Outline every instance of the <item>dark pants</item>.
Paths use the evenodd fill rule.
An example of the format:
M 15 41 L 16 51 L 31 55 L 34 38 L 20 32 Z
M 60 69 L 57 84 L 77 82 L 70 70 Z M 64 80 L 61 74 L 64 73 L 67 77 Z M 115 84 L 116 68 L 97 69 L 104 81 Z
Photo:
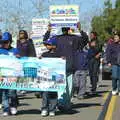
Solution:
M 16 100 L 17 96 L 16 91 L 14 90 L 9 90 L 1 89 L 0 91 L 1 99 L 1 103 L 3 103 L 3 107 L 4 107 L 3 111 L 5 112 L 9 112 L 9 107 L 15 107 L 16 109 L 17 105 L 17 98 Z
M 55 111 L 56 110 L 57 102 L 57 92 L 43 92 L 42 95 L 43 100 L 42 103 L 42 110 L 46 110 L 50 112 L 51 111 Z
M 94 58 L 90 60 L 89 63 L 89 70 L 90 80 L 92 87 L 92 91 L 96 91 L 98 79 L 99 77 L 99 69 L 100 65 L 100 61 L 101 60 L 97 59 Z
M 0 89 L 0 104 L 2 104 L 2 89 Z
M 113 91 L 117 90 L 117 87 L 119 92 L 120 92 L 120 66 L 118 65 L 113 65 L 112 68 L 112 85 Z M 118 83 L 118 84 L 117 85 L 117 83 Z
M 14 107 L 17 108 L 17 101 L 18 97 L 17 99 L 17 94 L 16 90 L 9 90 L 9 101 L 10 107 Z

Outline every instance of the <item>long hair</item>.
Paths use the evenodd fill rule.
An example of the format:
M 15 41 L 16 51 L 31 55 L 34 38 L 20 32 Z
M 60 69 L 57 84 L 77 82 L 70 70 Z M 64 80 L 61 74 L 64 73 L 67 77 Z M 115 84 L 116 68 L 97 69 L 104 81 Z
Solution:
M 21 32 L 24 32 L 24 35 L 25 39 L 28 39 L 28 35 L 27 31 L 23 30 L 20 30 L 19 32 L 19 36 Z

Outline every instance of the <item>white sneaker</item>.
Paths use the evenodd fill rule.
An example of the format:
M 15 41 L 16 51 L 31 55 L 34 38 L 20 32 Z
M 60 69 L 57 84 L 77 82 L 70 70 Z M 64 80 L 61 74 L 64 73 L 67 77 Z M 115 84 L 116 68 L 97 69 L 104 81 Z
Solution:
M 117 91 L 112 91 L 112 95 L 117 95 L 118 91 L 116 90 Z
M 17 113 L 17 109 L 13 107 L 9 109 L 11 110 L 10 111 L 12 115 L 16 115 Z
M 4 117 L 9 115 L 8 112 L 5 112 L 2 114 Z
M 43 117 L 48 115 L 48 112 L 45 110 L 44 109 L 41 113 L 41 117 L 42 115 Z
M 2 104 L 0 104 L 0 109 L 2 109 Z
M 27 91 L 22 91 L 19 93 L 23 94 L 27 93 Z
M 120 97 L 120 92 L 118 94 Z
M 55 116 L 55 112 L 50 112 L 49 115 L 52 116 L 50 117 Z

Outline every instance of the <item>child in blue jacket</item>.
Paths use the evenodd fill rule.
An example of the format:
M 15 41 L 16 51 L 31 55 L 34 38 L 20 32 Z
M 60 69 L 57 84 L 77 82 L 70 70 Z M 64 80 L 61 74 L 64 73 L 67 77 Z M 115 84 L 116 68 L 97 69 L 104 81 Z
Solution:
M 17 98 L 16 100 L 17 96 L 16 98 L 17 95 L 15 90 L 8 90 L 0 89 L 0 96 L 1 102 L 3 99 L 3 116 L 5 116 L 9 115 L 9 111 L 12 115 L 15 115 L 17 112 Z M 9 55 L 15 55 L 17 57 L 21 57 L 19 56 L 19 52 L 16 48 L 12 48 L 11 46 L 12 40 L 12 36 L 9 32 L 5 32 L 4 34 L 3 32 L 2 39 L 1 41 L 0 39 L 1 46 L 0 50 L 0 54 Z M 11 101 L 10 105 L 9 103 L 9 97 Z M 5 79 L 7 79 L 6 77 Z

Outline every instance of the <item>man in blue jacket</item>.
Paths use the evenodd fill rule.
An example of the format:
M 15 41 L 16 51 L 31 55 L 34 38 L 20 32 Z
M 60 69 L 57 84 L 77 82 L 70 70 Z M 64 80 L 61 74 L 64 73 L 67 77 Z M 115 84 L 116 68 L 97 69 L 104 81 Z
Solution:
M 66 58 L 67 64 L 67 73 L 73 73 L 74 69 L 74 65 L 73 67 L 74 61 L 74 53 L 79 49 L 83 50 L 81 49 L 85 48 L 83 47 L 87 45 L 88 41 L 88 36 L 84 33 L 86 32 L 81 31 L 80 34 L 81 32 L 81 36 L 74 35 L 70 35 L 69 32 L 70 28 L 68 27 L 63 27 L 62 30 L 63 35 L 53 36 L 56 37 L 57 41 L 57 50 L 62 57 Z M 47 32 L 44 37 L 44 41 L 47 40 L 50 36 L 51 29 L 49 25 L 49 28 Z

